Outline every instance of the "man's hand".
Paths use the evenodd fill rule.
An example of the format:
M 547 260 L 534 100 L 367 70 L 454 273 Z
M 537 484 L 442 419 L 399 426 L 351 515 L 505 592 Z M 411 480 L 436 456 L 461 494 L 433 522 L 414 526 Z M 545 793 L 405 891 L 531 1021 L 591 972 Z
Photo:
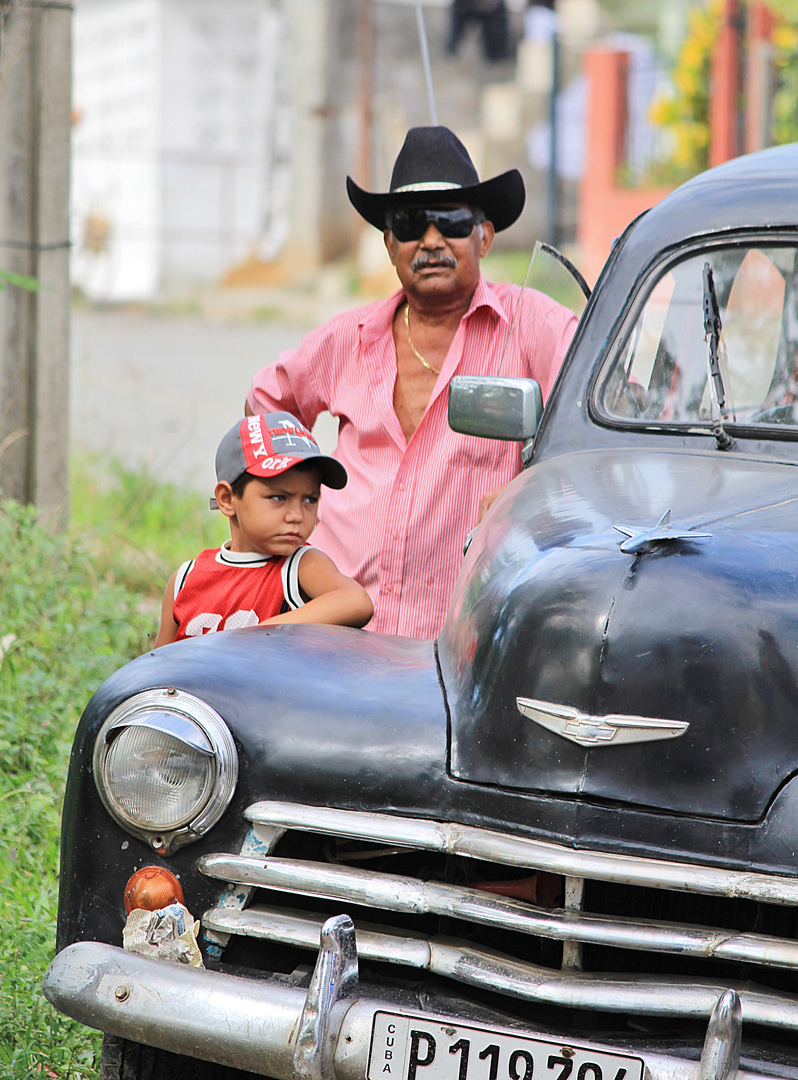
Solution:
M 497 498 L 508 484 L 504 484 L 492 490 L 484 495 L 481 500 L 479 506 L 477 524 L 481 523 L 485 515 Z

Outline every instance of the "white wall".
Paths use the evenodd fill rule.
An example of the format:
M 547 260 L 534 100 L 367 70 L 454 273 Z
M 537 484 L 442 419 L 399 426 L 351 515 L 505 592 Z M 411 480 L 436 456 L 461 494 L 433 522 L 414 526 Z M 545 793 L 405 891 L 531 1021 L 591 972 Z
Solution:
M 164 228 L 163 280 L 166 285 L 214 279 L 259 246 L 270 200 L 272 131 L 278 99 L 277 84 L 280 74 L 281 13 L 259 0 L 183 0 L 163 0 L 162 104 L 162 208 Z M 287 227 L 288 205 L 281 210 Z
M 160 198 L 157 156 L 160 103 L 160 0 L 80 0 L 74 19 L 73 99 L 75 116 L 72 157 L 72 280 L 94 298 L 111 300 L 151 295 L 158 285 L 160 256 Z
M 95 300 L 145 299 L 163 288 L 178 288 L 216 280 L 250 252 L 274 258 L 288 235 L 291 197 L 286 53 L 281 0 L 130 0 L 77 0 L 74 22 L 74 99 L 77 116 L 73 145 L 73 281 Z

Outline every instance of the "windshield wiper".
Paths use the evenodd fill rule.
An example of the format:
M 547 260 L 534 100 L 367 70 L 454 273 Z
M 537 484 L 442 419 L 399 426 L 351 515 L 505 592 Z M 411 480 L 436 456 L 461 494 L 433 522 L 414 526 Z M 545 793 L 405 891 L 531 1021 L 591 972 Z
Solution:
M 712 418 L 711 416 L 712 431 L 719 450 L 727 450 L 733 447 L 734 441 L 724 429 L 722 418 L 725 401 L 725 390 L 719 360 L 719 346 L 722 327 L 712 268 L 710 262 L 705 262 L 703 269 L 703 305 L 705 338 L 708 344 L 709 388 Z

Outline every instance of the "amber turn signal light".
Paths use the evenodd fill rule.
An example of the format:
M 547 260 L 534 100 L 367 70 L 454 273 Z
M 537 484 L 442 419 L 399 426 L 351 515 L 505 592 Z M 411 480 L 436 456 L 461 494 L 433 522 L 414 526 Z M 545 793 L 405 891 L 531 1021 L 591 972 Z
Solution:
M 529 877 L 518 880 L 483 882 L 475 884 L 475 889 L 524 900 L 545 908 L 553 908 L 562 900 L 564 881 L 562 877 L 545 871 L 541 871 Z
M 127 915 L 134 909 L 156 910 L 173 903 L 183 903 L 183 892 L 180 883 L 174 874 L 162 867 L 148 866 L 138 870 L 129 878 L 124 891 L 124 904 Z

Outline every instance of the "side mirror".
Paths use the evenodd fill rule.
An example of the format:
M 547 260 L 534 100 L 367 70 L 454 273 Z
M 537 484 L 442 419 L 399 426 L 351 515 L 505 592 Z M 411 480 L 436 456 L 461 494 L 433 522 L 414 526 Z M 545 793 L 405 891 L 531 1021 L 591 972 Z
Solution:
M 522 378 L 473 376 L 456 376 L 451 381 L 448 400 L 448 423 L 453 430 L 468 435 L 504 440 L 528 441 L 535 438 L 543 412 L 543 402 L 540 386 L 535 380 Z

